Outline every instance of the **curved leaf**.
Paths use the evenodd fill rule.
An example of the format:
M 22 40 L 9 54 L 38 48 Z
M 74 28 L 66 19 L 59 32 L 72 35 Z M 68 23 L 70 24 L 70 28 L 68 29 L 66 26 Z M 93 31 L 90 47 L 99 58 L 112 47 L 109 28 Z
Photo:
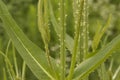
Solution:
M 99 51 L 97 52 L 99 53 L 97 53 L 93 56 L 89 58 L 84 61 L 79 65 L 78 66 L 75 70 L 74 73 L 73 77 L 75 80 L 80 79 L 84 77 L 90 73 L 91 72 L 95 70 L 93 69 L 95 69 L 102 63 L 111 55 L 113 51 L 117 49 L 117 48 L 115 47 L 120 45 L 120 35 L 118 36 L 108 44 Z
M 9 36 L 14 44 L 20 55 L 21 55 L 25 62 L 35 75 L 39 80 L 48 80 L 53 79 L 51 80 L 56 80 L 55 77 L 55 75 L 51 70 L 48 64 L 46 56 L 44 52 L 37 46 L 28 39 L 16 23 L 9 13 L 7 9 L 7 8 L 4 3 L 0 0 L 0 17 L 2 20 L 4 24 L 4 27 Z M 57 71 L 60 70 L 56 68 L 56 64 L 54 63 L 53 63 L 54 65 L 55 70 Z M 52 62 L 55 62 L 53 59 L 52 58 Z

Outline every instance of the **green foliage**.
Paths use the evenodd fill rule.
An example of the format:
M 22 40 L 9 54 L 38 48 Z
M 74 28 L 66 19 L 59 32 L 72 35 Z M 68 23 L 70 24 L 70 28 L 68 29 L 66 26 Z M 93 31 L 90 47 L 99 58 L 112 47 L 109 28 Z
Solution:
M 30 63 L 26 65 L 29 65 L 30 69 L 35 72 L 35 74 L 38 78 L 39 79 L 50 79 L 44 74 L 46 73 L 50 78 L 55 79 L 53 76 L 55 76 L 50 74 L 53 74 L 49 66 L 48 65 L 45 54 L 44 54 L 42 50 L 40 49 L 27 38 L 24 34 L 19 28 L 8 12 L 8 11 L 5 5 L 1 2 L 0 1 L 0 6 L 1 10 L 0 13 L 2 16 L 1 15 L 2 21 L 3 21 L 5 26 L 6 26 L 5 28 L 14 44 L 19 53 L 21 53 L 20 55 L 24 58 L 25 62 L 26 63 Z M 42 74 L 40 77 L 39 74 Z M 6 14 L 8 15 L 3 15 Z M 55 69 L 55 64 L 54 67 Z
M 91 22 L 89 27 L 88 25 L 88 17 L 91 17 L 91 12 L 90 12 L 90 16 L 88 16 L 88 4 L 90 5 L 93 3 L 100 4 L 96 6 L 98 8 L 104 1 L 97 1 L 91 0 L 91 3 L 87 0 L 69 0 L 74 3 L 73 4 L 72 6 L 66 3 L 70 2 L 69 1 L 61 0 L 60 1 L 46 0 L 39 0 L 39 1 L 35 3 L 38 3 L 37 10 L 37 17 L 38 21 L 35 21 L 38 23 L 38 30 L 41 34 L 37 33 L 33 26 L 37 26 L 37 25 L 33 24 L 29 24 L 28 30 L 31 32 L 27 33 L 26 31 L 27 36 L 25 34 L 16 23 L 17 19 L 14 20 L 10 13 L 9 14 L 8 8 L 10 8 L 10 6 L 7 8 L 3 1 L 0 1 L 0 14 L 1 24 L 8 35 L 10 39 L 4 53 L 3 48 L 0 52 L 4 58 L 5 62 L 4 61 L 6 67 L 2 69 L 3 73 L 3 78 L 1 79 L 8 80 L 28 80 L 30 76 L 26 76 L 28 67 L 38 80 L 91 80 L 92 78 L 90 77 L 93 71 L 95 71 L 97 76 L 100 80 L 118 80 L 119 78 L 120 72 L 120 68 L 119 66 L 113 74 L 112 71 L 113 63 L 111 60 L 111 64 L 105 63 L 105 62 L 113 52 L 118 51 L 120 50 L 120 34 L 108 43 L 108 39 L 110 35 L 107 32 L 107 35 L 105 34 L 108 30 L 111 24 L 112 24 L 112 21 L 111 14 L 104 26 L 102 28 L 101 24 L 102 18 L 100 21 L 97 25 L 95 32 L 95 36 L 93 38 L 92 44 L 89 45 L 90 39 L 89 41 L 89 37 L 91 40 L 91 30 L 89 35 L 89 29 L 91 29 L 91 24 Z M 18 57 L 16 57 L 17 54 L 16 49 L 24 61 L 19 65 L 22 66 L 22 70 L 21 68 L 22 73 L 20 75 L 19 72 Z M 29 18 L 32 14 L 31 19 L 35 15 L 31 12 L 35 12 L 35 8 L 31 4 L 30 6 L 30 10 L 27 9 L 26 13 L 29 13 Z M 33 42 L 28 37 L 31 38 L 39 37 L 42 42 L 40 44 L 42 45 L 37 45 Z M 74 33 L 74 38 L 70 36 L 72 34 L 67 33 L 68 28 L 72 28 L 71 27 L 75 29 L 70 33 Z M 70 8 L 68 7 L 73 7 L 71 11 L 72 11 L 71 16 L 67 14 L 66 8 Z M 60 45 L 52 51 L 51 48 L 52 48 L 51 43 L 55 45 Z M 13 61 L 8 57 L 10 49 L 11 49 Z M 57 6 L 59 10 L 54 10 L 55 3 L 58 3 L 58 6 Z M 7 4 L 12 3 L 10 4 L 17 3 L 18 2 L 14 2 L 14 0 L 12 0 Z M 54 37 L 57 42 L 52 41 L 53 36 Z M 51 54 L 52 54 L 55 53 L 54 55 L 58 55 L 53 58 Z M 25 2 L 24 1 L 24 0 L 20 0 L 19 3 Z M 32 22 L 29 19 L 28 22 L 26 20 L 26 23 Z M 54 33 L 58 35 L 52 35 L 51 36 L 53 30 L 53 34 Z M 104 16 L 102 13 L 98 16 Z M 71 20 L 66 21 L 69 17 Z M 106 3 L 110 2 L 105 0 L 105 3 Z M 0 43 L 2 43 L 2 39 L 0 39 Z M 91 21 L 94 16 L 92 14 L 92 16 Z M 26 25 L 25 23 L 21 22 L 22 24 Z M 70 21 L 72 25 L 69 25 Z M 21 29 L 25 30 L 25 27 Z M 105 68 L 109 66 L 109 69 Z M 34 80 L 34 77 L 32 77 L 32 80 Z M 59 20 L 55 19 L 58 17 Z M 12 42 L 14 44 L 11 44 L 11 40 Z M 90 11 L 92 11 L 92 9 L 90 6 L 91 10 Z M 9 46 L 12 45 L 12 48 Z M 30 2 L 32 1 L 28 1 L 26 2 Z M 107 12 L 104 14 L 108 14 Z M 32 34 L 28 33 L 32 32 Z M 98 12 L 97 14 L 94 15 L 98 15 Z M 26 18 L 26 15 L 24 15 L 25 17 Z M 107 37 L 104 39 L 102 38 Z M 10 78 L 6 77 L 9 76 Z M 1 50 L 1 45 L 0 48 Z
M 96 53 L 97 54 L 89 58 L 84 61 L 79 65 L 78 66 L 75 70 L 74 75 L 76 80 L 77 77 L 81 79 L 81 78 L 85 76 L 92 71 L 97 67 L 99 67 L 97 66 L 104 62 L 115 49 L 119 49 L 115 46 L 119 46 L 120 44 L 120 35 L 118 36 L 108 44 L 99 51 Z
M 111 18 L 111 16 L 110 16 L 107 22 L 103 28 L 98 22 L 98 28 L 94 37 L 92 46 L 93 52 L 97 49 L 98 46 L 103 35 L 108 28 L 110 24 Z

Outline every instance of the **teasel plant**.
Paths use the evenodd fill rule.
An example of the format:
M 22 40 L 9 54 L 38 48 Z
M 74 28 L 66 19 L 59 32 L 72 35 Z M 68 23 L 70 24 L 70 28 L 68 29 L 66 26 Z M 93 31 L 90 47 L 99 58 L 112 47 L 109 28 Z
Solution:
M 4 26 L 3 27 L 6 31 L 12 42 L 14 46 L 22 58 L 24 62 L 24 66 L 25 64 L 27 65 L 38 80 L 89 80 L 89 75 L 96 70 L 96 71 L 101 80 L 116 80 L 118 75 L 119 75 L 120 70 L 119 66 L 118 68 L 114 74 L 112 76 L 112 70 L 113 62 L 112 60 L 109 68 L 108 73 L 105 73 L 104 72 L 106 72 L 105 63 L 104 63 L 113 52 L 120 49 L 119 44 L 120 46 L 120 35 L 119 35 L 112 40 L 112 41 L 105 45 L 104 43 L 102 47 L 99 47 L 101 42 L 102 41 L 100 41 L 110 25 L 111 18 L 111 14 L 109 17 L 105 25 L 102 28 L 102 25 L 98 23 L 97 30 L 94 37 L 93 38 L 92 45 L 88 45 L 89 41 L 89 35 L 88 14 L 88 9 L 89 11 L 88 4 L 88 0 L 72 0 L 73 4 L 72 3 L 73 9 L 72 7 L 73 17 L 74 37 L 73 39 L 66 31 L 68 27 L 69 28 L 67 25 L 66 18 L 67 20 L 66 13 L 67 15 L 66 6 L 66 0 L 60 0 L 59 3 L 59 11 L 58 9 L 59 16 L 59 20 L 57 20 L 53 9 L 52 0 L 39 0 L 38 3 L 37 11 L 38 23 L 38 29 L 41 34 L 41 38 L 42 38 L 44 44 L 44 48 L 43 50 L 31 41 L 26 36 L 17 24 L 10 14 L 6 6 L 3 2 L 2 0 L 0 2 L 0 19 L 1 19 Z M 58 43 L 60 47 L 59 48 L 59 62 L 57 62 L 56 58 L 53 58 L 50 54 L 51 52 L 49 48 L 50 47 L 51 33 L 50 28 L 51 30 L 51 25 L 59 38 L 59 42 Z M 10 74 L 11 77 L 15 77 L 14 71 L 11 66 L 13 64 L 9 64 L 9 60 L 6 56 L 1 50 L 0 53 L 5 57 L 6 61 L 6 66 L 9 66 L 10 68 L 11 69 L 7 68 L 9 70 Z M 16 57 L 15 59 L 14 57 L 15 63 L 15 69 L 17 74 L 15 75 L 18 75 L 18 71 L 16 63 Z M 23 74 L 25 77 L 25 65 L 23 68 Z M 67 64 L 67 58 L 71 59 L 70 60 L 70 64 Z M 2 73 L 6 74 L 6 72 L 4 68 Z M 15 79 L 11 78 L 11 80 L 19 80 L 15 78 L 13 78 Z M 103 73 L 108 77 L 106 78 L 105 79 L 106 76 L 103 76 Z M 6 75 L 4 75 L 4 79 L 6 79 Z M 71 54 L 68 57 L 67 54 Z M 66 65 L 70 67 L 68 69 Z M 109 76 L 110 76 L 112 77 L 110 79 Z M 66 52 L 69 51 L 69 53 Z M 105 39 L 104 42 L 106 41 Z M 14 56 L 15 57 L 15 53 Z

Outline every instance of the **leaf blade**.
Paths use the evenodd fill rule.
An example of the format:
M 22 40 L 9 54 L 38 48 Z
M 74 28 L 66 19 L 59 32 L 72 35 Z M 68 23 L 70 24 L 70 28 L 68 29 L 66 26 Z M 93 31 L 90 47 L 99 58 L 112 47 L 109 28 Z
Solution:
M 50 80 L 50 78 L 54 80 L 54 76 L 52 72 L 50 72 L 50 69 L 47 63 L 47 60 L 45 55 L 43 51 L 37 46 L 28 39 L 16 23 L 11 16 L 8 11 L 6 6 L 5 5 L 1 0 L 0 2 L 0 17 L 2 20 L 5 26 L 4 27 L 12 41 L 19 53 L 25 61 L 26 63 L 35 75 L 37 78 L 41 80 L 41 79 Z
M 74 73 L 74 77 L 73 77 L 75 80 L 79 78 L 82 78 L 88 74 L 101 64 L 103 62 L 111 55 L 113 50 L 117 49 L 116 46 L 119 46 L 120 42 L 120 35 L 119 35 L 107 45 L 104 47 L 99 51 L 98 52 L 98 53 L 86 60 L 79 65 L 78 66 L 75 70 Z
M 108 19 L 105 25 L 104 26 L 103 28 L 99 22 L 98 23 L 98 28 L 93 39 L 93 43 L 92 46 L 93 52 L 96 50 L 99 44 L 101 39 L 105 33 L 106 30 L 107 32 L 107 30 L 110 25 L 111 19 L 111 15 L 109 15 Z

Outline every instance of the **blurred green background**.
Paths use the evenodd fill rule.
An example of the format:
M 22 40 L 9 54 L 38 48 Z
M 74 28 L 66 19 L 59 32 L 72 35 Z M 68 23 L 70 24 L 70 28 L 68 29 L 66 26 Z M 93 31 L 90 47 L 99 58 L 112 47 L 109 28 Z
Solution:
M 97 24 L 98 20 L 103 26 L 105 24 L 107 19 L 110 13 L 111 15 L 112 13 L 112 20 L 109 28 L 106 32 L 105 35 L 108 35 L 107 43 L 113 39 L 116 35 L 120 34 L 120 0 L 88 0 L 89 2 L 89 37 L 90 35 L 89 39 L 90 45 L 93 38 L 95 32 L 97 28 Z M 39 46 L 43 49 L 44 49 L 44 45 L 42 41 L 41 36 L 38 30 L 37 25 L 37 4 L 38 0 L 3 0 L 6 4 L 11 14 L 17 23 L 24 32 L 29 38 L 31 40 L 36 44 Z M 74 32 L 73 23 L 72 18 L 73 20 L 72 11 L 72 0 L 66 0 L 66 13 L 68 16 L 66 20 L 67 24 L 67 33 L 72 37 L 74 36 Z M 9 40 L 9 38 L 3 28 L 1 21 L 0 22 L 0 50 L 4 52 L 5 52 L 6 47 Z M 114 72 L 116 68 L 120 65 L 120 50 L 116 51 L 110 58 L 113 58 L 114 62 L 113 71 Z M 57 46 L 56 42 L 57 43 L 58 42 L 55 31 L 53 30 L 52 25 L 50 29 L 52 30 L 51 33 L 51 44 L 50 42 L 51 47 Z M 53 5 L 54 12 L 57 18 L 59 14 L 58 9 L 58 4 L 59 0 L 51 0 Z M 2 80 L 3 74 L 3 67 L 5 66 L 3 57 L 0 54 L 0 80 Z M 26 74 L 26 80 L 37 80 L 34 76 L 27 67 Z M 17 55 L 18 61 L 18 65 L 21 66 L 22 59 L 20 57 L 18 53 Z M 11 60 L 12 62 L 12 57 L 11 49 L 9 49 L 9 57 Z M 56 55 L 52 53 L 53 57 Z M 21 70 L 21 67 L 18 68 Z M 21 74 L 21 71 L 20 72 Z

